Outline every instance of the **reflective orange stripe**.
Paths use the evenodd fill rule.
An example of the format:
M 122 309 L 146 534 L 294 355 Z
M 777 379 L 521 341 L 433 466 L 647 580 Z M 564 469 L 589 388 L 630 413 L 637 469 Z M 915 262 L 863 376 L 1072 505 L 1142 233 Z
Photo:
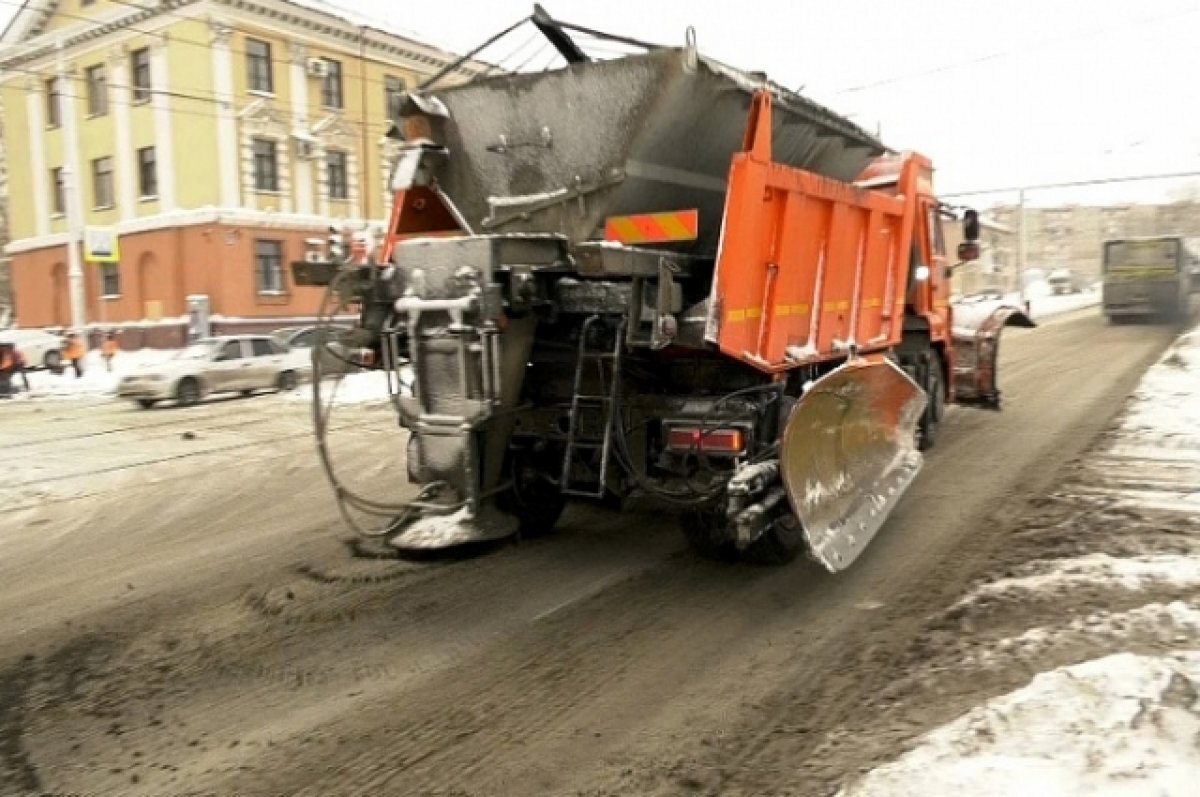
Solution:
M 605 239 L 626 244 L 656 243 L 695 240 L 698 236 L 698 210 L 690 210 L 611 217 L 606 220 Z

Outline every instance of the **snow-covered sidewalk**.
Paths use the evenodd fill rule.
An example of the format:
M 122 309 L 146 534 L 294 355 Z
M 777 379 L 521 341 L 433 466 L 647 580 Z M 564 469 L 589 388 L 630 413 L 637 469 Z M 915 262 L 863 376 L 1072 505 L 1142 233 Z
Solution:
M 15 377 L 14 385 L 21 389 L 16 399 L 94 400 L 114 396 L 118 382 L 125 375 L 143 367 L 160 363 L 175 355 L 176 350 L 143 349 L 135 351 L 122 351 L 115 356 L 112 363 L 113 371 L 107 370 L 99 351 L 92 350 L 84 357 L 83 377 L 76 377 L 74 370 L 69 365 L 59 374 L 44 370 L 31 371 L 26 374 L 30 385 L 30 391 L 25 393 L 20 376 Z
M 1020 530 L 1028 539 L 1040 535 L 1062 554 L 1006 568 L 998 578 L 978 585 L 945 612 L 958 629 L 954 651 L 927 667 L 936 694 L 938 678 L 985 681 L 988 672 L 1036 672 L 1024 686 L 992 698 L 919 738 L 908 752 L 854 780 L 840 792 L 841 797 L 943 796 L 965 793 L 981 797 L 1116 797 L 1189 797 L 1200 793 L 1200 570 L 1200 328 L 1182 336 L 1146 374 L 1119 423 L 1065 487 L 1052 497 L 1051 523 Z

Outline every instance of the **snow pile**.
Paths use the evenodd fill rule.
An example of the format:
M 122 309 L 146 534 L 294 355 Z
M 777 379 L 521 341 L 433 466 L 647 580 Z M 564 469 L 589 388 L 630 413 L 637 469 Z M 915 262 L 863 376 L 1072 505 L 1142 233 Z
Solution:
M 22 391 L 16 397 L 58 399 L 63 400 L 92 399 L 115 396 L 117 384 L 122 377 L 143 367 L 159 364 L 175 356 L 176 350 L 143 349 L 129 352 L 118 352 L 112 361 L 113 371 L 107 371 L 100 353 L 95 350 L 88 352 L 83 361 L 84 375 L 78 379 L 68 363 L 60 374 L 43 370 L 26 372 L 31 392 L 23 392 L 24 385 L 19 375 L 14 378 L 14 386 Z
M 1153 437 L 1156 446 L 1200 448 L 1200 373 L 1200 328 L 1195 328 L 1179 338 L 1159 361 L 1147 371 L 1140 384 L 1121 427 L 1121 432 Z
M 1028 660 L 1052 648 L 1068 648 L 1078 644 L 1097 645 L 1104 642 L 1127 642 L 1134 639 L 1167 645 L 1193 642 L 1200 638 L 1200 609 L 1181 601 L 1174 601 L 1168 604 L 1152 603 L 1121 612 L 1099 611 L 1072 620 L 1065 626 L 1032 628 L 1015 637 L 1008 637 L 991 644 L 984 651 L 963 657 L 962 664 L 993 669 L 1010 665 L 1013 659 Z
M 980 585 L 956 604 L 954 608 L 958 609 L 996 597 L 1027 597 L 1035 595 L 1053 596 L 1074 588 L 1092 586 L 1119 587 L 1130 590 L 1138 590 L 1148 585 L 1168 584 L 1183 587 L 1200 585 L 1200 557 L 1174 554 L 1148 555 L 1120 558 L 1101 553 L 1095 553 L 1077 557 L 1055 560 L 1044 560 L 1031 563 L 1024 575 L 1001 579 Z
M 1118 797 L 1189 797 L 1196 794 L 1200 763 L 1197 685 L 1200 680 L 1200 652 L 1189 651 L 1162 658 L 1123 653 L 1041 673 L 1023 688 L 991 701 L 923 737 L 917 747 L 896 761 L 875 770 L 839 793 L 840 797 L 886 797 L 967 793 L 975 797 Z
M 332 391 L 335 406 L 382 402 L 389 400 L 387 373 L 380 371 L 365 371 L 345 375 L 340 381 L 335 379 L 324 380 L 321 386 L 321 399 L 323 403 L 328 402 Z M 312 385 L 306 385 L 286 395 L 287 401 L 311 402 L 313 397 Z

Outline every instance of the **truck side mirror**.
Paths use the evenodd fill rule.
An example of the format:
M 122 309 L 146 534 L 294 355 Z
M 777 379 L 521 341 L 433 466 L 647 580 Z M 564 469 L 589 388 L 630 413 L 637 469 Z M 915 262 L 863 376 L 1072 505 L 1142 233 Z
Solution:
M 963 225 L 963 237 L 966 242 L 974 242 L 979 239 L 980 231 L 980 226 L 977 212 L 972 209 L 967 209 L 964 214 Z

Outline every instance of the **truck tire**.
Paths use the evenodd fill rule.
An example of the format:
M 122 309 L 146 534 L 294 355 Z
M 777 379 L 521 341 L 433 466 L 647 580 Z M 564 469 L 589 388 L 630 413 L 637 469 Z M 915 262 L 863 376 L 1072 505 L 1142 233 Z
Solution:
M 53 372 L 57 372 L 61 369 L 62 363 L 62 353 L 57 350 L 52 350 L 45 353 L 43 360 L 43 364 L 46 370 Z
M 539 466 L 552 462 L 553 458 L 513 451 L 511 464 L 513 477 L 513 488 L 498 496 L 497 501 L 500 509 L 518 518 L 520 534 L 524 537 L 540 537 L 552 532 L 566 507 L 566 499 L 547 469 Z
M 791 563 L 806 547 L 803 531 L 798 518 L 789 513 L 782 516 L 772 523 L 762 535 L 742 552 L 743 560 L 753 564 L 767 566 L 778 566 Z
M 719 506 L 686 509 L 678 518 L 679 527 L 689 547 L 701 558 L 718 561 L 735 561 L 738 554 L 735 544 L 726 536 L 724 515 Z

